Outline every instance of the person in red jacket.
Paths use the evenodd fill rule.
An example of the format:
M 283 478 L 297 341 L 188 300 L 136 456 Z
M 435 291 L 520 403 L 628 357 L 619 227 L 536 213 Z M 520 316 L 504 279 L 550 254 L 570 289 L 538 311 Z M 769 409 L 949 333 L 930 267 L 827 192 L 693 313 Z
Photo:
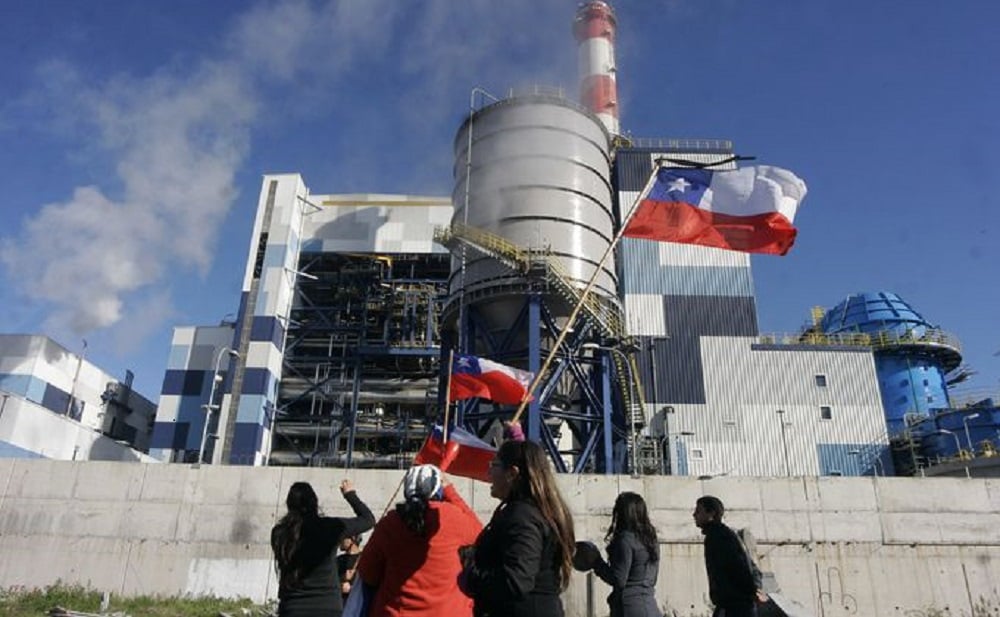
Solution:
M 435 465 L 420 465 L 409 470 L 404 480 L 404 501 L 377 524 L 357 564 L 357 572 L 363 582 L 376 589 L 368 617 L 424 616 L 472 617 L 472 600 L 460 591 L 457 580 L 462 568 L 458 548 L 473 544 L 482 528 L 481 522 Z

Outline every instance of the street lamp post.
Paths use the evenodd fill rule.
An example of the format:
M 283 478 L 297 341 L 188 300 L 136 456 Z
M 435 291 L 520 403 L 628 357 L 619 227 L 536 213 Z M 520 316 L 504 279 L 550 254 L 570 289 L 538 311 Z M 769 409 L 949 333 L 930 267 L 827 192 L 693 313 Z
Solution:
M 632 456 L 631 466 L 632 476 L 639 476 L 638 457 L 638 443 L 635 421 L 634 407 L 638 404 L 638 397 L 631 396 L 631 394 L 637 394 L 636 385 L 631 365 L 626 355 L 621 350 L 614 347 L 603 346 L 593 342 L 581 344 L 581 349 L 600 350 L 607 351 L 618 355 L 626 368 L 627 376 L 629 381 L 630 399 L 630 409 L 626 410 L 629 427 Z
M 963 418 L 963 423 L 965 434 L 967 441 L 969 449 L 970 455 L 974 457 L 974 449 L 969 430 L 968 421 L 978 418 L 980 414 L 978 412 L 967 416 Z
M 202 436 L 199 450 L 198 465 L 203 462 L 206 447 L 208 432 L 208 428 L 213 409 L 218 409 L 219 406 L 214 402 L 217 385 L 223 379 L 220 373 L 220 366 L 223 356 L 228 356 L 234 358 L 238 358 L 240 354 L 228 347 L 221 347 L 216 356 L 215 365 L 208 403 L 201 406 L 205 411 L 205 416 Z
M 782 445 L 786 477 L 790 477 L 790 471 L 785 428 L 786 424 L 784 417 L 785 411 L 781 409 L 775 411 L 779 416 Z

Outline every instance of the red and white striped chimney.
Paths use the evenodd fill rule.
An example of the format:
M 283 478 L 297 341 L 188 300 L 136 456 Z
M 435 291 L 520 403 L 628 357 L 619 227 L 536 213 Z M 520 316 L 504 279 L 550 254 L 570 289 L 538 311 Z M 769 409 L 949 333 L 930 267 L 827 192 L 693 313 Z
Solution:
M 581 84 L 580 102 L 599 117 L 612 135 L 619 135 L 619 112 L 617 95 L 614 44 L 616 33 L 616 20 L 613 10 L 607 2 L 596 0 L 580 4 L 574 22 L 574 34 L 578 44 L 578 61 Z

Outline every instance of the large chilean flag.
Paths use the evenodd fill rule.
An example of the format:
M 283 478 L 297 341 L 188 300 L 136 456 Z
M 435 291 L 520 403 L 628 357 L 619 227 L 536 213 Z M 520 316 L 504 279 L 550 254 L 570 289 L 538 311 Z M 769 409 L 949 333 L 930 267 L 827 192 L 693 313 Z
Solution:
M 701 245 L 751 253 L 786 254 L 794 242 L 797 231 L 792 224 L 797 208 L 807 192 L 805 182 L 786 169 L 768 166 L 754 166 L 732 171 L 663 167 L 658 170 L 655 182 L 647 195 L 636 208 L 623 233 L 627 237 Z

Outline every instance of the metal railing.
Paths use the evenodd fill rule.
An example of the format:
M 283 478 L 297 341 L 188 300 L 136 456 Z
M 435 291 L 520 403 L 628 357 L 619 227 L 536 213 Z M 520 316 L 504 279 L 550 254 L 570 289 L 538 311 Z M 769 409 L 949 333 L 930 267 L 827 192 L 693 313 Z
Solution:
M 819 345 L 868 347 L 878 350 L 913 345 L 932 345 L 945 347 L 960 352 L 961 344 L 955 335 L 939 329 L 925 328 L 919 333 L 908 331 L 901 333 L 885 331 L 874 333 L 841 333 L 829 334 L 812 331 L 793 333 L 775 333 L 761 334 L 757 337 L 759 343 L 775 345 Z

